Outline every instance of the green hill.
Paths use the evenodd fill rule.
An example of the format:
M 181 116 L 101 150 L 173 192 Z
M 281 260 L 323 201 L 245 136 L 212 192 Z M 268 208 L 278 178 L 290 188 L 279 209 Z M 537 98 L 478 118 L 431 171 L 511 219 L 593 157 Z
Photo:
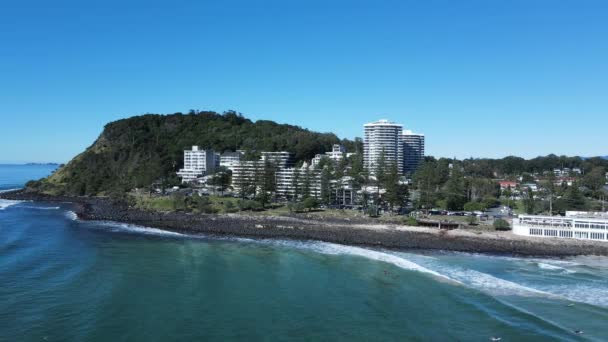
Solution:
M 28 189 L 52 194 L 75 195 L 104 195 L 124 192 L 137 187 L 146 187 L 160 179 L 170 179 L 175 177 L 175 171 L 183 165 L 183 150 L 195 145 L 213 149 L 218 152 L 240 149 L 256 151 L 278 151 L 282 150 L 294 152 L 297 160 L 306 160 L 331 149 L 332 144 L 341 142 L 351 151 L 357 148 L 356 143 L 348 140 L 339 140 L 337 136 L 331 133 L 317 133 L 295 126 L 262 120 L 254 122 L 232 111 L 221 114 L 213 112 L 192 112 L 188 114 L 179 113 L 168 115 L 149 114 L 116 121 L 106 125 L 103 132 L 92 145 L 48 178 L 28 183 Z

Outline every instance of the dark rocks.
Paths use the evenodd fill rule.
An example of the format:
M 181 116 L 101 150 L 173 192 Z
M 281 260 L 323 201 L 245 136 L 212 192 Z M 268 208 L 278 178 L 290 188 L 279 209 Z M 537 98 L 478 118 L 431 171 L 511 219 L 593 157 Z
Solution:
M 343 220 L 322 221 L 292 217 L 275 217 L 236 215 L 203 215 L 184 213 L 162 213 L 135 209 L 106 198 L 90 197 L 54 197 L 17 191 L 0 194 L 0 198 L 19 200 L 27 200 L 51 202 L 74 202 L 74 209 L 80 219 L 113 221 L 163 229 L 169 231 L 187 234 L 206 234 L 222 236 L 239 236 L 244 237 L 307 240 L 317 240 L 342 244 L 401 249 L 434 249 L 480 253 L 558 256 L 585 255 L 608 255 L 608 243 L 596 243 L 577 240 L 569 240 L 558 243 L 542 240 L 493 238 L 483 235 L 469 236 L 424 232 L 408 230 L 399 230 L 394 227 L 374 228 L 371 224 L 366 228 L 367 221 L 355 222 Z

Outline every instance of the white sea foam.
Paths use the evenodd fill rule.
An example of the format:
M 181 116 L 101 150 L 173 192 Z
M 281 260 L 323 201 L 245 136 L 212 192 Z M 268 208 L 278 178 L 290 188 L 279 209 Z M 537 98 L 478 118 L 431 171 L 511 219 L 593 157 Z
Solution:
M 141 226 L 130 224 L 113 222 L 109 221 L 96 221 L 95 224 L 103 226 L 108 228 L 112 231 L 117 232 L 127 232 L 144 234 L 149 235 L 165 236 L 184 237 L 188 237 L 189 235 L 153 228 Z
M 52 207 L 36 206 L 35 206 L 21 206 L 21 208 L 31 209 L 36 210 L 57 210 L 61 208 L 57 206 L 56 207 Z
M 10 192 L 12 191 L 21 190 L 21 188 L 13 188 L 9 189 L 6 189 L 0 190 L 0 193 Z
M 551 271 L 557 271 L 563 273 L 569 273 L 567 274 L 575 273 L 575 271 L 559 266 L 548 263 L 541 262 L 537 262 L 536 265 L 541 269 Z
M 69 210 L 71 211 L 66 211 L 66 213 L 65 214 L 67 218 L 73 221 L 76 221 L 78 219 L 77 214 L 73 211 Z
M 608 307 L 608 286 L 605 284 L 595 283 L 582 283 L 574 285 L 548 285 L 545 290 L 570 301 L 584 303 L 596 306 Z
M 21 203 L 23 201 L 8 200 L 0 199 L 0 210 L 3 210 L 11 206 Z
M 280 240 L 263 240 L 264 242 L 273 244 L 310 250 L 321 254 L 334 255 L 353 255 L 390 264 L 406 270 L 416 271 L 431 275 L 442 280 L 457 283 L 459 282 L 444 275 L 429 269 L 404 258 L 386 252 L 357 247 L 317 241 L 302 241 Z

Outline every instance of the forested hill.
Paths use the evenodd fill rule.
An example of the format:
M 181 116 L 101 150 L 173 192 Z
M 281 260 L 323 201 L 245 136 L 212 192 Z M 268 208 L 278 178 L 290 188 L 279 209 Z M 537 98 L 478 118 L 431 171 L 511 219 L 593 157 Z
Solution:
M 340 141 L 337 136 L 331 133 L 317 133 L 295 126 L 262 120 L 254 122 L 232 111 L 221 114 L 213 112 L 191 112 L 187 114 L 178 113 L 169 115 L 148 114 L 115 121 L 106 125 L 103 132 L 92 145 L 48 178 L 27 184 L 29 189 L 55 194 L 78 195 L 104 195 L 123 192 L 138 187 L 146 187 L 159 179 L 175 177 L 175 171 L 183 165 L 183 150 L 194 145 L 213 149 L 218 152 L 238 149 L 264 151 L 289 151 L 295 153 L 296 160 L 306 160 L 331 149 L 332 144 L 342 142 L 351 152 L 357 148 L 355 142 L 347 140 Z

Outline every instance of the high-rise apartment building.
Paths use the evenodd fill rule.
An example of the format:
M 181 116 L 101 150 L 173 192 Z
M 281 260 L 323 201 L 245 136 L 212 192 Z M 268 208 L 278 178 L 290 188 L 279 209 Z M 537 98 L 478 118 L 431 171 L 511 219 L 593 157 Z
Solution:
M 424 159 L 425 151 L 425 138 L 424 134 L 414 133 L 409 130 L 404 130 L 402 134 L 403 152 L 403 170 L 405 174 L 413 174 Z
M 380 120 L 376 122 L 370 123 L 364 125 L 364 167 L 371 175 L 375 175 L 377 164 L 379 159 L 383 154 L 385 165 L 396 163 L 401 174 L 412 174 L 424 159 L 425 147 L 425 136 L 408 130 L 403 130 L 402 125 L 386 120 Z
M 403 149 L 402 136 L 403 125 L 385 120 L 378 120 L 380 121 L 364 124 L 364 167 L 371 175 L 375 175 L 379 158 L 383 157 L 386 164 L 396 163 L 400 173 L 403 173 Z

